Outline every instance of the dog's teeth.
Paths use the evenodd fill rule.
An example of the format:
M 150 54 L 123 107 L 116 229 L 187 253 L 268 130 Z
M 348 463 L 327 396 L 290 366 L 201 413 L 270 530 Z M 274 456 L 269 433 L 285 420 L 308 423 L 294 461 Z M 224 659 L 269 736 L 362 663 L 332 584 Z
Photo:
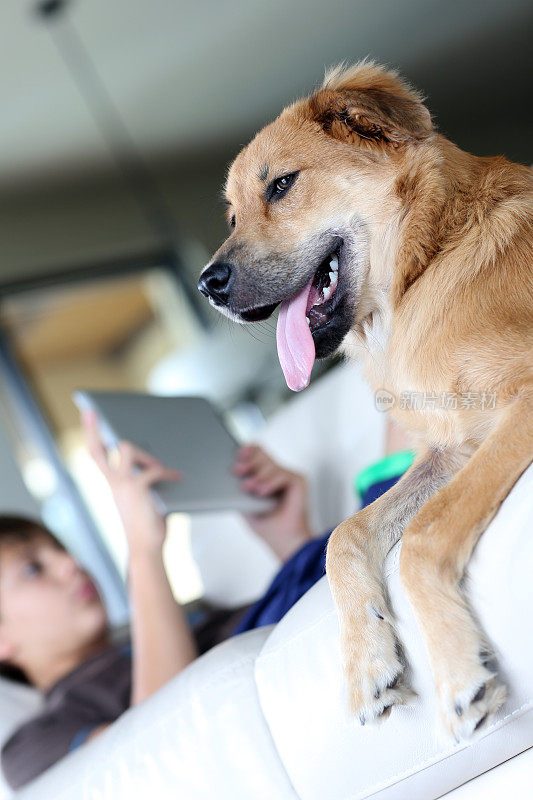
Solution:
M 323 288 L 323 297 L 324 301 L 328 299 L 329 299 L 330 296 L 332 291 L 332 287 L 330 286 Z
M 333 255 L 330 260 L 330 266 L 332 270 L 332 271 L 337 272 L 338 270 L 338 259 L 336 255 Z
M 306 316 L 306 320 L 308 324 L 309 326 L 310 324 L 310 320 L 309 316 Z

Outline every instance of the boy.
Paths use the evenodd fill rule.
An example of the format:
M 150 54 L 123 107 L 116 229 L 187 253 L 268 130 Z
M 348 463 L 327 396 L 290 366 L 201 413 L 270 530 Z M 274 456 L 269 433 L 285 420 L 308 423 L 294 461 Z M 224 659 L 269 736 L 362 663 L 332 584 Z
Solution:
M 0 517 L 0 658 L 5 674 L 18 672 L 45 694 L 44 710 L 14 733 L 2 750 L 2 767 L 10 785 L 17 789 L 84 742 L 99 734 L 131 705 L 137 705 L 195 660 L 198 652 L 182 608 L 175 602 L 163 565 L 162 551 L 166 533 L 165 521 L 154 508 L 148 489 L 161 480 L 180 480 L 180 475 L 129 443 L 121 443 L 118 462 L 110 460 L 98 436 L 95 416 L 88 414 L 84 422 L 89 449 L 110 485 L 125 528 L 129 548 L 128 585 L 131 608 L 131 647 L 126 643 L 113 643 L 104 606 L 94 582 L 45 527 L 35 522 L 14 517 Z M 247 491 L 262 495 L 277 493 L 279 501 L 273 512 L 250 522 L 284 562 L 312 537 L 306 515 L 306 486 L 302 477 L 279 467 L 259 447 L 241 448 L 235 469 Z
M 97 432 L 96 418 L 90 414 L 83 418 L 89 450 L 109 483 L 125 529 L 129 547 L 128 584 L 131 609 L 131 643 L 113 643 L 104 606 L 91 578 L 41 524 L 13 517 L 0 517 L 0 667 L 21 672 L 29 682 L 44 692 L 44 710 L 16 731 L 2 749 L 1 764 L 7 779 L 14 789 L 24 785 L 73 749 L 102 732 L 128 708 L 151 695 L 195 659 L 199 652 L 181 607 L 175 601 L 163 566 L 162 549 L 166 534 L 165 520 L 156 512 L 149 493 L 150 486 L 162 480 L 180 480 L 180 475 L 129 443 L 121 442 L 118 461 L 109 459 Z M 307 518 L 307 490 L 304 478 L 279 466 L 257 446 L 240 449 L 234 469 L 246 490 L 259 496 L 276 495 L 277 504 L 271 513 L 247 518 L 253 528 L 285 563 L 264 596 L 246 612 L 233 628 L 233 634 L 278 621 L 324 573 L 326 536 L 314 540 Z M 371 467 L 373 477 L 362 494 L 363 505 L 390 487 L 402 474 L 387 467 L 385 461 Z M 406 444 L 403 434 L 388 427 L 387 452 Z

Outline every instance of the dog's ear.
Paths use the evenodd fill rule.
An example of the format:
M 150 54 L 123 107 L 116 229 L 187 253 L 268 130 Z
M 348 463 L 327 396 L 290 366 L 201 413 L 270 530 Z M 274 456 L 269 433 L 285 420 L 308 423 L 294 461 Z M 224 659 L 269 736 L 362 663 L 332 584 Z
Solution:
M 363 61 L 348 69 L 341 66 L 335 68 L 327 74 L 322 88 L 308 100 L 308 111 L 313 121 L 318 122 L 326 133 L 337 139 L 351 143 L 366 143 L 370 146 L 388 146 L 397 147 L 402 143 L 425 139 L 432 130 L 431 116 L 423 104 L 421 95 L 413 89 L 393 71 L 387 71 L 371 62 Z

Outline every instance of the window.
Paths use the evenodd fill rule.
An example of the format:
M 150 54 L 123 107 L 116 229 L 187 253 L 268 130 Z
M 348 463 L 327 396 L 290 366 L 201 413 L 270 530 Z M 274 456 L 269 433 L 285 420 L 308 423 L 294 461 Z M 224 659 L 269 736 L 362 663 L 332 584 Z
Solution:
M 0 394 L 2 417 L 26 486 L 40 505 L 43 518 L 76 554 L 84 553 L 84 561 L 92 549 L 112 562 L 108 567 L 108 583 L 114 566 L 123 579 L 125 575 L 127 551 L 125 538 L 108 487 L 85 449 L 78 412 L 70 397 L 76 388 L 150 391 L 157 370 L 166 358 L 176 358 L 202 336 L 202 325 L 185 292 L 169 268 L 153 266 L 127 273 L 88 278 L 56 286 L 29 289 L 4 296 L 0 310 L 0 322 L 3 332 L 3 388 Z M 190 553 L 188 516 L 175 514 L 169 520 L 169 533 L 165 555 L 169 578 L 178 599 L 184 603 L 201 595 L 201 581 Z M 97 576 L 102 573 L 102 564 L 95 565 L 98 553 L 94 551 L 92 560 Z

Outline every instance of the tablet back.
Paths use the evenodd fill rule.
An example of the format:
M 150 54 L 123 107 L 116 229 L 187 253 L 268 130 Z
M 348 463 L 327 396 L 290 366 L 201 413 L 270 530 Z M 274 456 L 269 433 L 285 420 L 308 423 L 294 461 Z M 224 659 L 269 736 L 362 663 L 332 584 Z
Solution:
M 232 473 L 236 450 L 238 446 L 215 409 L 206 399 L 198 397 L 163 397 L 139 393 L 78 391 L 72 397 L 81 411 L 91 407 L 98 414 L 102 438 L 107 447 L 115 447 L 120 440 L 128 440 L 151 454 L 166 465 L 180 470 L 185 475 L 180 483 L 164 482 L 156 485 L 152 491 L 161 511 L 167 514 L 174 511 L 193 512 L 236 510 L 246 513 L 261 513 L 273 508 L 273 499 L 254 497 L 241 490 L 239 481 Z

